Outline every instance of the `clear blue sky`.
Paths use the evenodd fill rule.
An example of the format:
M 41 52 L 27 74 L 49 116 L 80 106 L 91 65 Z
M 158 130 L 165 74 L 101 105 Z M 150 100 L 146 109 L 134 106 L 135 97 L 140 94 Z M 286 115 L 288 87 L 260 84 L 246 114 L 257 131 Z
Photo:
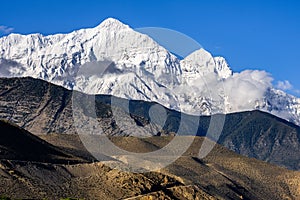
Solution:
M 53 0 L 45 1 L 25 1 L 7 0 L 1 2 L 0 25 L 14 28 L 13 32 L 25 34 L 39 32 L 46 35 L 61 32 L 66 33 L 76 29 L 95 26 L 108 17 L 115 17 L 134 28 L 145 27 L 161 27 L 173 29 L 183 33 L 198 41 L 202 46 L 214 55 L 220 55 L 226 57 L 233 70 L 238 71 L 245 69 L 262 69 L 271 73 L 275 79 L 274 83 L 279 80 L 289 80 L 294 87 L 291 93 L 296 94 L 295 90 L 300 90 L 300 1 L 295 0 L 245 1 L 232 1 L 228 0 L 220 1 L 211 0 L 203 1 L 178 1 L 174 0 L 164 1 L 151 0 L 146 1 L 140 0 L 100 1 Z M 6 35 L 2 30 L 0 36 Z

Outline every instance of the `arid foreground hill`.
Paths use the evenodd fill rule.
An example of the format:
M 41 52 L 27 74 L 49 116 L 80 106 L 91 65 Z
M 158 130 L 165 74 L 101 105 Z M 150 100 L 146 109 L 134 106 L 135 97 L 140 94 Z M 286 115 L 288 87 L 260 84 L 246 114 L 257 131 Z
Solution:
M 268 199 L 300 199 L 300 172 L 287 170 L 255 159 L 247 158 L 232 152 L 223 147 L 217 145 L 205 159 L 197 159 L 197 152 L 204 138 L 197 137 L 189 150 L 175 162 L 158 172 L 149 172 L 143 174 L 119 171 L 115 169 L 111 169 L 100 162 L 93 162 L 93 157 L 89 155 L 81 143 L 77 135 L 61 135 L 57 134 L 45 135 L 40 139 L 26 131 L 1 120 L 0 127 L 0 158 L 0 195 L 18 199 L 57 199 L 69 197 L 87 199 L 264 199 Z M 133 152 L 143 152 L 152 151 L 165 145 L 171 140 L 173 136 L 163 136 L 144 139 L 129 137 L 112 137 L 111 141 L 120 147 Z M 182 136 L 184 139 L 191 136 Z

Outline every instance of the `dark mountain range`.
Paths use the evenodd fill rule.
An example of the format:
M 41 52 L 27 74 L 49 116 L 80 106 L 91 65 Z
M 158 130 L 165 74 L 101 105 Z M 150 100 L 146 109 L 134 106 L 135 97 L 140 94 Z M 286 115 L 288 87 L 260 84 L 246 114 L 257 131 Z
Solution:
M 0 118 L 10 121 L 35 134 L 63 133 L 68 134 L 75 134 L 76 132 L 73 122 L 72 109 L 72 92 L 63 88 L 41 80 L 30 78 L 0 78 Z M 267 113 L 256 111 L 248 111 L 239 113 L 229 114 L 225 116 L 225 123 L 221 134 L 217 142 L 236 152 L 247 156 L 256 158 L 295 170 L 300 170 L 300 127 Z M 167 115 L 167 119 L 162 130 L 156 134 L 161 135 L 166 135 L 176 133 L 181 122 L 184 128 L 177 134 L 186 135 L 193 133 L 193 127 L 199 127 L 195 135 L 201 136 L 205 136 L 209 127 L 212 117 L 202 117 L 190 116 L 172 110 L 166 109 Z M 112 112 L 111 105 L 111 96 L 105 95 L 96 95 L 95 100 L 96 113 L 99 122 L 102 128 L 107 135 L 113 135 L 124 136 L 131 135 L 122 130 L 118 125 Z M 149 124 L 150 120 L 149 114 L 149 110 L 155 103 L 131 100 L 129 103 L 130 118 L 134 120 L 136 126 L 142 127 Z M 88 95 L 80 94 L 81 95 L 89 97 Z M 197 120 L 192 120 L 195 118 L 200 118 Z M 199 122 L 197 125 L 194 121 Z M 180 120 L 184 118 L 183 122 Z

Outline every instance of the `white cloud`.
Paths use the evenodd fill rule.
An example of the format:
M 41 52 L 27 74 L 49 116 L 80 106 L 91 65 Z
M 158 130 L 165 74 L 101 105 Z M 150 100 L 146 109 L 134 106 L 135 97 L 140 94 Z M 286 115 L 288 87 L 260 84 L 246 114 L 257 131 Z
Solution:
M 246 70 L 239 73 L 235 73 L 227 79 L 220 80 L 215 73 L 209 73 L 202 77 L 197 78 L 186 87 L 182 86 L 180 89 L 176 88 L 178 93 L 188 94 L 187 93 L 188 90 L 193 102 L 199 101 L 198 97 L 208 97 L 212 99 L 217 107 L 218 105 L 217 101 L 221 107 L 225 102 L 225 112 L 235 112 L 242 111 L 251 110 L 257 107 L 259 102 L 261 102 L 265 98 L 265 94 L 268 88 L 272 87 L 272 83 L 273 79 L 271 75 L 265 71 L 253 70 Z M 223 94 L 225 99 L 222 99 Z
M 14 28 L 1 25 L 0 26 L 0 32 L 7 34 L 13 31 L 14 29 Z
M 276 87 L 281 90 L 285 90 L 283 91 L 287 90 L 291 90 L 293 87 L 291 83 L 287 80 L 283 81 L 278 81 Z
M 264 96 L 267 89 L 272 86 L 272 82 L 273 78 L 270 74 L 264 71 L 254 70 L 246 70 L 239 73 L 235 73 L 230 77 L 224 81 L 224 89 L 228 96 L 228 100 L 231 106 L 231 111 L 238 111 L 252 109 L 256 106 L 257 101 L 261 100 Z

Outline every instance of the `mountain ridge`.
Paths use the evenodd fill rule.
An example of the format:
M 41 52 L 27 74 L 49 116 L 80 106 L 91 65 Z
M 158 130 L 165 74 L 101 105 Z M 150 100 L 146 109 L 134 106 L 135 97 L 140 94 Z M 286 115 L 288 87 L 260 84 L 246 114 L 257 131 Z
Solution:
M 57 86 L 48 82 L 31 78 L 0 78 L 0 118 L 8 120 L 35 134 L 47 134 L 51 133 L 68 134 L 73 134 L 77 132 L 74 124 L 72 102 L 72 91 L 68 90 L 61 86 Z M 300 130 L 299 126 L 270 114 L 259 111 L 248 111 L 246 112 L 228 114 L 224 116 L 225 120 L 223 129 L 218 142 L 219 143 L 238 153 L 263 160 L 292 169 L 300 169 L 299 163 L 300 143 Z M 122 113 L 126 118 L 125 122 L 127 123 L 125 128 L 119 123 L 116 113 L 112 112 L 111 104 L 112 96 L 106 95 L 95 95 L 95 111 L 99 124 L 99 128 L 102 129 L 104 134 L 112 136 L 133 136 L 151 123 L 149 112 L 152 106 L 160 106 L 156 103 L 136 100 L 129 100 L 118 98 L 118 102 L 128 103 L 128 111 Z M 212 118 L 208 116 L 193 116 L 164 108 L 167 116 L 163 129 L 159 134 L 164 135 L 172 135 L 178 131 L 178 125 L 182 123 L 183 128 L 179 134 L 190 135 L 206 136 L 211 122 L 213 126 Z M 83 98 L 89 98 L 89 95 L 80 92 Z M 199 127 L 195 133 L 193 127 Z M 156 119 L 164 116 L 156 115 Z M 158 135 L 157 131 L 150 134 Z M 181 120 L 183 116 L 185 120 Z

